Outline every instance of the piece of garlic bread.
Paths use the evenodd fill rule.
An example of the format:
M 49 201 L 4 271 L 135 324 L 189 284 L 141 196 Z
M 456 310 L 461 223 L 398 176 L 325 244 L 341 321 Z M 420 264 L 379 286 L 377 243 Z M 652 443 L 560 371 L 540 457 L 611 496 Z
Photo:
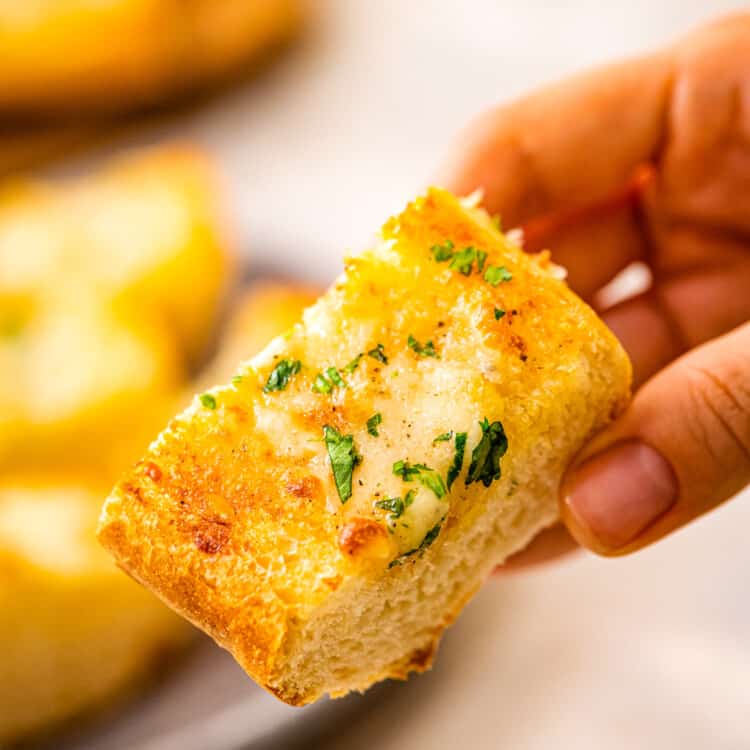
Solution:
M 113 299 L 136 310 L 140 316 L 152 314 L 163 319 L 190 359 L 202 356 L 218 315 L 219 303 L 233 269 L 229 223 L 223 211 L 221 181 L 212 161 L 199 150 L 185 144 L 136 151 L 111 161 L 105 168 L 85 176 L 59 181 L 18 180 L 9 182 L 0 192 L 0 317 L 6 299 L 26 300 L 29 315 L 41 307 L 68 305 L 70 297 L 95 292 L 106 304 Z
M 105 0 L 0 0 L 0 67 L 4 74 L 0 82 L 0 113 L 31 117 L 119 112 L 154 105 L 224 79 L 264 55 L 296 33 L 305 14 L 302 0 Z
M 200 382 L 210 385 L 227 380 L 235 372 L 238 363 L 250 358 L 262 350 L 273 338 L 286 333 L 300 320 L 304 309 L 314 303 L 320 292 L 314 287 L 297 282 L 278 280 L 263 280 L 254 283 L 235 304 L 226 325 L 214 360 L 201 375 Z
M 630 366 L 624 350 L 594 312 L 569 290 L 545 256 L 527 256 L 480 210 L 434 188 L 385 225 L 377 247 L 347 261 L 345 272 L 295 328 L 241 368 L 230 384 L 200 395 L 154 442 L 144 459 L 115 487 L 103 510 L 98 536 L 124 569 L 230 650 L 253 678 L 288 704 L 305 704 L 328 692 L 334 696 L 429 666 L 440 635 L 496 565 L 557 519 L 557 487 L 567 463 L 587 438 L 617 415 L 629 396 Z
M 122 574 L 95 541 L 94 528 L 101 484 L 69 477 L 4 477 L 0 483 L 0 636 L 3 657 L 0 661 L 0 747 L 100 704 L 110 702 L 120 691 L 149 674 L 168 652 L 186 645 L 193 630 L 164 607 L 155 597 Z
M 0 194 L 0 470 L 76 465 L 85 472 L 107 460 L 114 447 L 139 445 L 137 454 L 127 448 L 128 464 L 147 445 L 142 432 L 132 441 L 134 432 L 160 424 L 166 413 L 160 405 L 180 392 L 192 365 L 201 358 L 213 333 L 232 268 L 215 173 L 209 159 L 193 149 L 181 146 L 147 150 L 115 161 L 97 174 L 58 182 L 21 180 L 6 186 Z

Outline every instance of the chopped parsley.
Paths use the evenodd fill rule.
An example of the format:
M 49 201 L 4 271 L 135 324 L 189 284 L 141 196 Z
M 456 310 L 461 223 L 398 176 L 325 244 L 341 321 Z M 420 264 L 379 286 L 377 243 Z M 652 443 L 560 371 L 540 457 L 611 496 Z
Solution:
M 449 431 L 441 434 L 432 440 L 433 444 L 441 442 L 446 442 L 451 440 L 453 436 L 453 431 Z
M 455 440 L 455 452 L 452 464 L 449 468 L 446 479 L 447 487 L 449 491 L 455 479 L 459 476 L 464 460 L 465 448 L 467 440 L 467 432 L 456 433 Z
M 501 318 L 505 316 L 506 312 L 504 309 L 495 307 L 494 310 L 494 316 L 496 320 L 500 320 Z
M 375 502 L 375 507 L 385 510 L 389 512 L 389 520 L 395 520 L 401 517 L 407 508 L 412 505 L 416 492 L 413 490 L 409 490 L 403 499 L 400 497 L 385 498 Z
M 426 534 L 424 538 L 420 544 L 418 549 L 423 550 L 429 547 L 435 540 L 438 537 L 442 527 L 442 521 L 431 528 Z
M 342 504 L 346 503 L 352 494 L 352 478 L 353 470 L 361 463 L 362 458 L 357 451 L 352 435 L 343 435 L 333 427 L 325 425 L 323 429 L 325 443 L 330 461 L 335 484 Z
M 364 355 L 360 353 L 350 362 L 346 365 L 343 369 L 345 373 L 350 374 L 354 372 L 357 368 L 361 360 Z
M 388 359 L 384 351 L 384 347 L 382 343 L 378 343 L 375 348 L 372 349 L 367 352 L 368 356 L 384 364 L 388 364 Z
M 325 374 L 318 373 L 313 382 L 312 389 L 314 392 L 328 394 L 332 392 L 334 386 L 345 388 L 346 384 L 337 368 L 332 366 L 325 369 Z
M 337 368 L 331 366 L 326 369 L 326 375 L 331 382 L 335 385 L 339 387 L 346 387 L 346 383 L 341 376 Z
M 332 383 L 321 373 L 318 373 L 315 378 L 313 382 L 312 389 L 314 392 L 327 394 L 332 392 L 333 387 Z
M 497 286 L 502 282 L 506 282 L 511 281 L 513 277 L 511 272 L 504 266 L 493 266 L 491 265 L 487 267 L 483 279 L 493 286 Z
M 420 344 L 412 335 L 409 335 L 407 343 L 410 348 L 421 357 L 429 357 L 440 358 L 434 347 L 432 340 L 428 340 L 424 345 Z
M 262 390 L 266 393 L 284 390 L 287 386 L 291 377 L 299 372 L 301 368 L 301 362 L 298 360 L 292 360 L 284 359 L 279 361 L 271 372 L 266 383 Z
M 442 520 L 429 529 L 419 546 L 402 554 L 402 555 L 390 562 L 389 569 L 396 566 L 402 565 L 408 557 L 412 556 L 418 553 L 423 553 L 435 540 L 439 535 L 441 530 L 443 521 Z
M 409 482 L 413 480 L 419 472 L 419 464 L 415 465 L 411 465 L 407 460 L 400 460 L 393 463 L 392 470 L 395 475 L 401 477 L 404 481 Z
M 217 402 L 215 396 L 209 393 L 202 393 L 199 397 L 201 404 L 206 408 L 213 410 L 217 408 Z
M 478 250 L 472 246 L 468 246 L 459 251 L 454 251 L 454 243 L 449 240 L 442 245 L 436 244 L 431 247 L 431 251 L 436 262 L 450 262 L 449 268 L 455 270 L 464 275 L 468 276 L 472 273 L 474 264 L 476 261 L 477 272 L 481 274 L 488 256 L 485 251 Z
M 382 414 L 378 412 L 369 418 L 366 423 L 367 427 L 367 433 L 374 437 L 379 437 L 378 427 L 382 422 Z
M 505 455 L 508 447 L 508 441 L 501 421 L 495 421 L 490 424 L 486 417 L 480 423 L 482 430 L 482 437 L 477 445 L 473 450 L 471 461 L 465 481 L 467 486 L 474 482 L 481 481 L 485 487 L 489 487 L 493 481 L 501 477 L 500 459 Z
M 447 489 L 443 480 L 439 473 L 435 470 L 423 464 L 410 464 L 408 460 L 399 460 L 393 464 L 392 470 L 395 475 L 401 477 L 403 481 L 410 482 L 416 479 L 420 484 L 433 492 L 438 499 L 442 499 L 447 493 Z
M 453 250 L 454 244 L 452 241 L 448 240 L 442 245 L 437 244 L 432 246 L 431 251 L 433 253 L 434 259 L 438 262 L 445 262 L 451 260 L 454 256 Z
M 477 257 L 477 250 L 473 247 L 469 246 L 454 254 L 449 267 L 450 268 L 457 271 L 466 276 L 470 275 L 473 269 L 473 265 Z
M 231 379 L 231 383 L 236 386 L 243 382 L 243 376 L 238 374 L 235 374 Z

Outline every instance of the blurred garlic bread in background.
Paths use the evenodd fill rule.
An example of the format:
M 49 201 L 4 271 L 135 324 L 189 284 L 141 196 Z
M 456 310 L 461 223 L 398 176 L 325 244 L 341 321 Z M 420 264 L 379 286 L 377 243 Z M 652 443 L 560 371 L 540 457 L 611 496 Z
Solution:
M 0 127 L 0 177 L 4 177 L 32 167 L 51 159 L 68 154 L 96 137 L 99 131 L 92 126 L 76 124 L 55 124 L 55 125 L 31 127 L 27 125 L 11 127 Z
M 119 571 L 95 540 L 94 528 L 102 494 L 102 484 L 64 477 L 19 476 L 0 480 L 0 641 L 3 657 L 0 661 L 0 746 L 20 736 L 107 702 L 114 693 L 132 687 L 171 652 L 188 641 L 191 629 L 150 594 Z
M 150 151 L 118 162 L 100 174 L 56 184 L 20 182 L 0 192 L 0 405 L 0 467 L 55 462 L 86 464 L 109 452 L 112 442 L 120 443 L 157 407 L 160 399 L 176 392 L 205 351 L 217 321 L 220 301 L 228 283 L 232 266 L 227 250 L 226 226 L 218 202 L 220 194 L 212 168 L 204 157 L 184 147 Z
M 117 112 L 153 105 L 227 78 L 290 38 L 298 30 L 303 16 L 303 0 L 106 0 L 0 0 L 0 111 L 6 115 L 45 116 Z
M 257 354 L 274 338 L 288 332 L 301 320 L 304 309 L 314 303 L 320 294 L 320 290 L 305 284 L 277 279 L 268 279 L 254 282 L 234 305 L 223 331 L 215 358 L 200 377 L 200 382 L 207 387 L 228 380 L 237 368 L 237 364 Z
M 327 693 L 335 696 L 428 667 L 440 636 L 493 568 L 557 518 L 557 487 L 566 465 L 588 437 L 622 410 L 629 396 L 630 366 L 625 352 L 596 314 L 569 290 L 545 255 L 528 256 L 479 209 L 435 188 L 386 224 L 376 248 L 347 261 L 345 273 L 288 334 L 242 365 L 229 384 L 201 393 L 184 413 L 173 419 L 134 469 L 116 485 L 103 510 L 98 536 L 122 567 L 227 648 L 254 679 L 288 704 L 305 704 Z
M 217 179 L 209 159 L 185 146 L 149 150 L 119 160 L 94 175 L 57 182 L 17 181 L 0 190 L 0 609 L 0 746 L 114 698 L 156 668 L 156 657 L 185 643 L 192 629 L 120 571 L 95 543 L 94 528 L 103 491 L 150 442 L 154 432 L 181 401 L 187 384 L 210 347 L 233 268 Z

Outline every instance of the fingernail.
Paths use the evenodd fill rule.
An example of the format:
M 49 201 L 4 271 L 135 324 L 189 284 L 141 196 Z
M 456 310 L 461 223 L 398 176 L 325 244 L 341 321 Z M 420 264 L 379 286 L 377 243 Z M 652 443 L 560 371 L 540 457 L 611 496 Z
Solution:
M 677 479 L 671 466 L 663 456 L 651 447 L 639 441 L 629 441 L 615 444 L 576 467 L 566 478 L 562 491 L 563 500 L 575 522 L 596 539 L 606 549 L 615 551 L 631 543 L 655 521 L 671 508 L 677 500 L 678 490 Z

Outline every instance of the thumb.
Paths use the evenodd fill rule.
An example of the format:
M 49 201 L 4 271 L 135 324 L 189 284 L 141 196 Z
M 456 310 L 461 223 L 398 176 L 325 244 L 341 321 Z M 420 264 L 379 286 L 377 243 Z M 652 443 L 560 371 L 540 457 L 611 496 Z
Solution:
M 561 486 L 561 515 L 577 542 L 603 555 L 627 554 L 659 539 L 730 498 L 750 482 L 750 322 L 732 332 L 688 353 L 652 378 L 637 393 L 630 407 L 610 428 L 595 438 L 574 461 Z

